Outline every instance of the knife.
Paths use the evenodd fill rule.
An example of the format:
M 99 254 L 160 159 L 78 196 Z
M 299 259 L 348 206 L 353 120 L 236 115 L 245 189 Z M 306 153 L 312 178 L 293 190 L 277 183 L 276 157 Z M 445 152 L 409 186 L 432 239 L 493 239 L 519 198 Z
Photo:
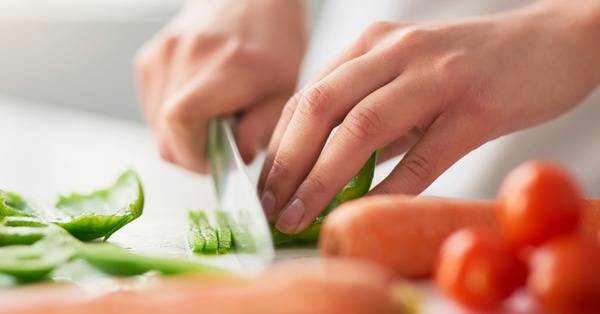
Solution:
M 267 267 L 274 259 L 274 248 L 268 223 L 254 186 L 248 174 L 247 168 L 240 155 L 233 133 L 234 118 L 229 119 L 214 119 L 209 122 L 208 129 L 208 157 L 213 181 L 220 209 L 227 213 L 232 234 L 235 251 L 235 257 L 243 270 L 248 273 L 256 273 Z

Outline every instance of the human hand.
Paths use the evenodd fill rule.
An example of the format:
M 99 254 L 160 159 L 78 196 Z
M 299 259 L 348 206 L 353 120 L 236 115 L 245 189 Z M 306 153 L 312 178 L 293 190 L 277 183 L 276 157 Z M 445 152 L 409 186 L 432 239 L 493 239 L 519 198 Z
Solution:
M 162 158 L 196 172 L 207 172 L 205 153 L 207 122 L 212 118 L 234 114 L 240 117 L 236 132 L 236 138 L 243 158 L 247 163 L 253 159 L 258 149 L 267 144 L 283 106 L 295 89 L 299 68 L 305 47 L 304 20 L 301 1 L 257 0 L 240 1 L 236 0 L 218 1 L 195 1 L 188 6 L 137 53 L 135 60 L 135 65 L 140 97 L 144 112 L 154 133 Z
M 597 1 L 588 1 L 588 10 L 577 9 L 566 1 L 551 1 L 508 13 L 452 22 L 416 24 L 378 23 L 372 26 L 326 70 L 291 99 L 284 109 L 268 148 L 267 159 L 260 179 L 263 206 L 268 216 L 283 233 L 297 233 L 308 226 L 343 185 L 357 172 L 374 150 L 382 147 L 384 159 L 406 152 L 404 157 L 387 178 L 372 190 L 370 194 L 389 193 L 417 194 L 423 190 L 445 170 L 464 155 L 489 140 L 552 119 L 575 105 L 600 82 L 599 23 L 598 15 L 590 18 L 589 10 L 592 2 L 599 13 Z

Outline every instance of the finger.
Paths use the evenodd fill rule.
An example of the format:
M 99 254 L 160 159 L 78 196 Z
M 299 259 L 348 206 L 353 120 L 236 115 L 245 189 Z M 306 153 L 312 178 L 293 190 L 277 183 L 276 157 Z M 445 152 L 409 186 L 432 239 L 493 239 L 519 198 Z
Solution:
M 170 67 L 172 63 L 172 59 L 177 47 L 177 37 L 160 34 L 157 38 L 152 40 L 150 46 L 142 50 L 136 58 L 137 77 L 139 84 L 139 97 L 143 106 L 143 112 L 150 125 L 154 126 L 158 112 L 164 97 L 170 71 Z
M 333 128 L 340 123 L 341 119 L 362 99 L 391 80 L 398 75 L 397 67 L 390 66 L 389 62 L 376 53 L 371 53 L 347 62 L 320 81 L 297 94 L 298 102 L 297 107 L 287 127 L 281 140 L 270 171 L 265 182 L 265 190 L 263 194 L 265 212 L 273 219 L 287 202 L 296 189 L 312 168 Z M 370 80 L 363 80 L 368 76 Z
M 287 208 L 283 210 L 277 221 L 277 226 L 282 232 L 291 233 L 298 232 L 309 226 L 335 195 L 360 169 L 375 149 L 391 143 L 395 139 L 407 133 L 412 127 L 426 125 L 431 118 L 437 114 L 437 105 L 439 100 L 427 92 L 428 88 L 412 85 L 420 82 L 410 75 L 406 75 L 377 90 L 362 101 L 348 114 L 327 145 L 313 168 L 292 197 Z
M 421 192 L 427 187 L 440 175 L 459 159 L 486 141 L 484 136 L 486 132 L 474 125 L 473 119 L 463 115 L 450 119 L 443 117 L 438 118 L 430 127 L 422 138 L 404 157 L 387 178 L 373 189 L 369 194 L 388 194 L 392 193 L 411 194 L 417 194 Z
M 253 106 L 247 111 L 243 113 L 236 127 L 236 138 L 242 158 L 246 163 L 251 163 L 259 150 L 267 144 L 274 129 L 281 112 L 282 108 L 288 96 L 277 96 L 269 99 L 260 104 Z
M 406 152 L 419 140 L 423 133 L 420 128 L 415 127 L 399 138 L 381 149 L 377 161 L 378 164 L 398 156 Z
M 246 107 L 256 101 L 258 97 L 255 93 L 256 88 L 251 81 L 248 74 L 240 69 L 230 68 L 216 73 L 212 71 L 202 72 L 168 98 L 161 108 L 159 127 L 167 141 L 172 155 L 176 163 L 190 170 L 197 172 L 206 172 L 208 168 L 205 161 L 206 125 L 211 118 L 230 114 Z
M 259 195 L 263 195 L 264 185 L 268 174 L 273 164 L 273 160 L 279 146 L 280 141 L 290 121 L 299 99 L 296 97 L 289 100 L 283 110 L 275 128 L 268 146 L 265 160 L 259 177 L 258 188 Z M 306 84 L 306 86 L 310 86 L 319 81 L 341 65 L 352 59 L 359 57 L 367 51 L 362 43 L 356 42 L 342 53 L 342 54 L 333 61 L 322 71 Z

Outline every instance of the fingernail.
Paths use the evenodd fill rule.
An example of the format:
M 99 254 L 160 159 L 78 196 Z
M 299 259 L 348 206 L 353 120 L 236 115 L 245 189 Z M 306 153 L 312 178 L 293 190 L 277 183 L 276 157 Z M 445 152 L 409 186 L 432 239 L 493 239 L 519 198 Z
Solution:
M 284 209 L 278 220 L 276 224 L 277 229 L 285 233 L 290 233 L 295 231 L 301 220 L 304 215 L 305 209 L 302 200 L 296 198 L 288 207 Z
M 261 200 L 261 204 L 266 215 L 270 220 L 274 213 L 273 213 L 275 206 L 275 199 L 274 194 L 270 191 L 265 191 L 262 196 Z

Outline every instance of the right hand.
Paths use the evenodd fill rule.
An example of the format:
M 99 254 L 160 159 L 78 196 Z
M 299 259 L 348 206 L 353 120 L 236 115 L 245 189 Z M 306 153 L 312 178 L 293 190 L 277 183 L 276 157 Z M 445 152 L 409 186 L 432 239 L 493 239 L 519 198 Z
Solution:
M 188 6 L 138 52 L 135 59 L 135 66 L 140 98 L 144 112 L 155 135 L 162 158 L 196 172 L 206 172 L 208 168 L 205 156 L 207 122 L 212 118 L 227 115 L 237 114 L 240 118 L 236 131 L 236 135 L 242 157 L 247 162 L 251 161 L 258 150 L 267 143 L 284 104 L 294 91 L 306 43 L 302 2 L 298 0 L 224 0 L 220 1 L 195 1 Z

